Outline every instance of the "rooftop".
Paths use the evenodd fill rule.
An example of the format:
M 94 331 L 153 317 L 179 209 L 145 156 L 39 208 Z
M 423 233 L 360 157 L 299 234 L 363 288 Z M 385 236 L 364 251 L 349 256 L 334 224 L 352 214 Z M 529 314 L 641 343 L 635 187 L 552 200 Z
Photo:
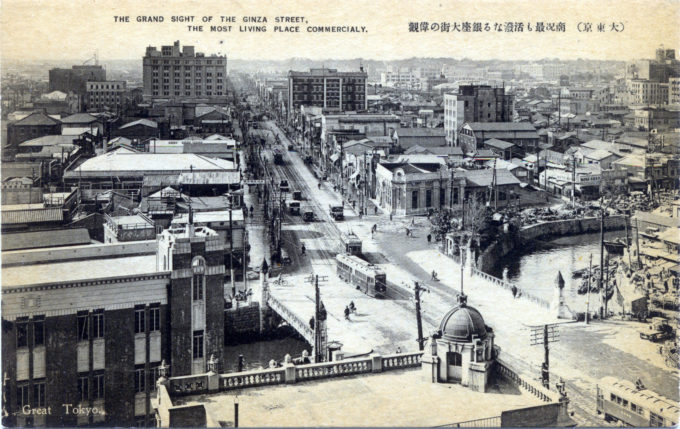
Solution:
M 159 125 L 155 122 L 147 119 L 138 119 L 140 120 L 133 121 L 125 124 L 120 127 L 119 128 L 119 129 L 123 129 L 137 125 L 140 125 L 153 128 L 157 128 L 158 126 Z
M 502 140 L 494 138 L 485 141 L 484 144 L 489 146 L 503 150 L 506 149 L 513 147 L 515 144 Z
M 466 178 L 467 182 L 473 185 L 481 187 L 488 187 L 492 185 L 493 181 L 493 169 L 483 169 L 479 170 L 468 170 L 461 172 L 461 176 Z M 508 169 L 496 169 L 496 181 L 497 185 L 512 185 L 521 183 Z
M 57 125 L 61 123 L 60 121 L 55 119 L 40 112 L 34 112 L 26 117 L 12 124 L 14 126 L 48 126 Z
M 40 146 L 68 145 L 72 146 L 74 141 L 77 137 L 66 135 L 48 135 L 25 141 L 19 145 L 23 147 Z
M 536 130 L 532 124 L 524 122 L 469 122 L 465 124 L 474 131 L 526 131 L 535 132 Z
M 62 123 L 67 124 L 73 124 L 90 123 L 98 121 L 98 118 L 94 116 L 87 113 L 77 113 L 66 117 L 62 119 Z
M 44 284 L 59 282 L 70 282 L 104 278 L 124 275 L 128 276 L 148 274 L 156 271 L 156 254 L 138 256 L 112 257 L 29 265 L 3 266 L 2 273 L 2 288 Z
M 67 229 L 13 233 L 6 233 L 2 234 L 2 250 L 6 251 L 44 247 L 50 247 L 76 245 L 87 244 L 91 242 L 88 230 L 84 228 L 77 228 L 73 229 Z
M 188 405 L 203 404 L 214 421 L 232 422 L 234 395 L 239 397 L 239 424 L 245 427 L 262 427 L 270 426 L 289 427 L 294 426 L 321 427 L 395 427 L 436 426 L 483 418 L 500 416 L 503 411 L 543 404 L 539 399 L 501 379 L 486 393 L 475 392 L 459 384 L 431 383 L 423 381 L 421 370 L 406 369 L 392 371 L 375 375 L 348 376 L 320 381 L 313 381 L 290 385 L 280 385 L 209 395 L 191 396 L 172 401 L 174 405 Z
M 87 160 L 77 168 L 66 174 L 77 175 L 81 173 L 130 172 L 144 173 L 173 171 L 194 172 L 222 170 L 227 171 L 233 170 L 235 166 L 233 162 L 221 159 L 215 159 L 193 154 L 170 154 L 136 153 L 119 149 Z

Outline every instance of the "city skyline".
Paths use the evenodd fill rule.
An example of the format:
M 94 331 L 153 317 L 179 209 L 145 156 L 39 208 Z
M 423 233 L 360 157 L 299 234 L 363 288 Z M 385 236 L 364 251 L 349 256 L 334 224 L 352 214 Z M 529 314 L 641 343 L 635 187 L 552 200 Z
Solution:
M 225 54 L 230 58 L 244 60 L 268 59 L 281 60 L 303 56 L 312 59 L 372 58 L 386 61 L 415 57 L 451 57 L 455 58 L 512 60 L 518 57 L 528 61 L 546 58 L 546 53 L 559 50 L 562 60 L 579 59 L 627 60 L 649 56 L 649 47 L 663 45 L 674 48 L 680 38 L 676 23 L 678 1 L 655 2 L 656 8 L 639 8 L 640 2 L 602 2 L 584 1 L 578 10 L 565 10 L 562 3 L 555 1 L 546 2 L 539 8 L 527 1 L 514 2 L 512 10 L 499 1 L 486 1 L 478 8 L 473 2 L 459 1 L 445 3 L 425 1 L 417 11 L 404 11 L 385 1 L 367 3 L 355 0 L 356 7 L 344 7 L 325 4 L 312 7 L 310 1 L 299 1 L 292 5 L 270 5 L 265 1 L 228 5 L 218 2 L 210 2 L 188 7 L 178 2 L 139 4 L 130 1 L 115 3 L 105 0 L 93 2 L 96 7 L 87 22 L 77 19 L 84 3 L 53 4 L 48 8 L 36 8 L 36 2 L 11 0 L 2 4 L 2 24 L 6 35 L 2 42 L 2 60 L 11 62 L 19 58 L 27 60 L 60 60 L 79 58 L 98 49 L 101 61 L 138 59 L 147 45 L 163 45 L 179 39 L 183 45 L 193 45 L 206 54 Z M 565 22 L 566 33 L 521 33 L 485 32 L 409 33 L 409 22 L 526 22 Z M 274 33 L 275 16 L 304 16 L 299 34 Z M 366 27 L 366 33 L 305 33 L 307 25 L 319 26 L 340 25 Z M 194 24 L 199 25 L 203 15 L 215 18 L 200 32 L 188 31 L 186 23 L 171 23 L 171 16 L 195 16 Z M 623 23 L 625 29 L 619 33 L 610 31 L 598 32 L 595 26 L 600 21 L 609 27 L 613 21 Z M 267 33 L 238 33 L 238 26 L 267 26 Z M 136 16 L 164 16 L 164 23 L 136 23 Z M 231 33 L 209 32 L 209 24 L 233 26 Z M 268 23 L 243 23 L 243 16 L 266 16 Z M 576 28 L 580 21 L 593 23 L 593 32 L 579 33 Z M 29 37 L 10 37 L 24 32 L 28 23 L 35 27 Z M 130 23 L 114 23 L 114 16 L 130 16 Z M 215 22 L 221 16 L 234 16 L 235 23 Z M 399 47 L 398 51 L 386 51 L 385 46 Z M 366 16 L 382 18 L 367 21 Z M 79 25 L 63 25 L 76 21 Z

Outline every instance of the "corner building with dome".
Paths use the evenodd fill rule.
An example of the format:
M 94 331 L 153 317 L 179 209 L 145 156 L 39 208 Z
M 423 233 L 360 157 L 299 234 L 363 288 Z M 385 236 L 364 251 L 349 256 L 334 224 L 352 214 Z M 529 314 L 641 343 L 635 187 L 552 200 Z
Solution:
M 494 347 L 494 334 L 492 329 L 486 325 L 482 316 L 478 310 L 467 305 L 467 299 L 466 295 L 460 295 L 456 306 L 443 316 L 438 331 L 429 338 L 424 351 L 422 371 L 425 379 L 435 383 L 458 383 L 478 392 L 485 392 L 487 387 L 495 358 L 498 352 Z

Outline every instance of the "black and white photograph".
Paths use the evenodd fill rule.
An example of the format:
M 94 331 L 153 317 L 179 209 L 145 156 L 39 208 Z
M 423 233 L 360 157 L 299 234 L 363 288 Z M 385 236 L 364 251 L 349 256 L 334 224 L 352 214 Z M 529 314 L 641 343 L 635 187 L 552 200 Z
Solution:
M 680 300 L 680 0 L 523 0 L 315 1 L 149 0 L 3 0 L 0 9 L 1 167 L 1 360 L 2 427 L 677 427 L 680 421 L 679 360 Z

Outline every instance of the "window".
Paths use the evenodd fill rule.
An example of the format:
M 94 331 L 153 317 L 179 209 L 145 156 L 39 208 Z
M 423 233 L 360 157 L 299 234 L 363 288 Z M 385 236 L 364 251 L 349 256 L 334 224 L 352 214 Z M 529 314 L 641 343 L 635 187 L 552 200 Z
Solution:
M 17 406 L 20 408 L 25 405 L 29 405 L 29 387 L 28 383 L 17 384 Z
M 159 331 L 160 329 L 160 307 L 156 305 L 157 306 L 152 306 L 149 311 L 149 317 L 150 331 Z
M 34 335 L 34 347 L 41 346 L 45 344 L 45 326 L 44 317 L 35 318 L 33 323 Z
M 640 415 L 643 415 L 644 412 L 642 408 L 636 404 L 635 403 L 631 403 L 631 410 L 636 413 Z
M 150 373 L 151 378 L 150 383 L 150 390 L 156 390 L 157 381 L 160 377 L 160 363 L 156 362 L 155 365 L 157 365 L 150 368 L 151 375 Z
M 79 376 L 78 381 L 78 397 L 80 402 L 84 402 L 89 400 L 89 381 L 88 376 Z
M 135 334 L 144 333 L 145 333 L 146 329 L 145 320 L 145 311 L 144 307 L 136 307 L 135 310 Z
M 79 312 L 77 318 L 78 337 L 78 341 L 85 341 L 89 339 L 89 328 L 88 324 L 89 316 L 87 312 Z
M 135 368 L 134 380 L 134 385 L 135 391 L 136 393 L 140 393 L 145 392 L 145 372 L 143 367 L 139 368 Z
M 46 385 L 45 381 L 34 381 L 34 388 L 33 399 L 34 407 L 45 407 L 45 389 Z
M 654 413 L 650 411 L 650 427 L 660 427 L 664 426 L 663 421 L 663 417 Z
M 198 331 L 193 331 L 193 359 L 203 358 L 203 340 L 204 336 L 202 330 Z
M 17 321 L 16 326 L 17 348 L 24 347 L 28 346 L 28 320 L 20 320 L 22 321 Z
M 96 373 L 93 377 L 93 400 L 99 399 L 103 399 L 105 390 L 105 379 L 103 373 Z
M 450 366 L 461 366 L 462 364 L 462 357 L 460 353 L 454 352 L 447 352 L 447 364 Z
M 418 201 L 419 191 L 415 190 L 416 191 L 412 191 L 412 199 L 411 203 L 412 209 L 417 209 L 418 207 Z
M 92 314 L 93 332 L 93 338 L 104 338 L 104 316 L 103 309 L 101 309 Z
M 426 202 L 425 207 L 431 207 L 432 205 L 432 190 L 426 190 Z

